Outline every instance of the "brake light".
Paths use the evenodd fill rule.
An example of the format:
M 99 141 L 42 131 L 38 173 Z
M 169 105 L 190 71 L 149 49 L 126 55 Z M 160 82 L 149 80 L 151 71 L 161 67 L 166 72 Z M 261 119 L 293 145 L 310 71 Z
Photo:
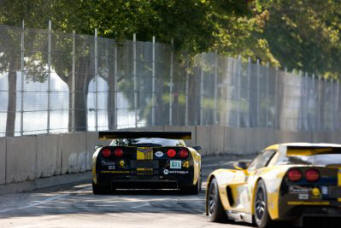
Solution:
M 292 169 L 288 172 L 287 176 L 288 174 L 288 179 L 291 181 L 295 182 L 301 180 L 302 178 L 302 174 L 300 170 L 296 169 Z
M 179 153 L 180 158 L 187 158 L 188 156 L 188 151 L 185 149 L 181 149 Z
M 176 153 L 177 152 L 173 149 L 168 149 L 167 154 L 168 157 L 171 158 L 175 157 Z
M 308 169 L 305 173 L 306 180 L 310 182 L 314 182 L 318 180 L 320 178 L 320 174 L 318 170 L 314 169 Z
M 114 155 L 117 157 L 122 157 L 123 155 L 123 150 L 120 148 L 116 148 L 114 151 Z
M 110 157 L 111 153 L 111 150 L 106 148 L 107 149 L 103 149 L 101 152 L 103 157 Z

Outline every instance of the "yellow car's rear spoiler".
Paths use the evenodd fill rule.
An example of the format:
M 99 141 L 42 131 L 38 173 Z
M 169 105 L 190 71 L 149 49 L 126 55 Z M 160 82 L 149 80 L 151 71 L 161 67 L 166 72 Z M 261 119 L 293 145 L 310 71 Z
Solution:
M 98 136 L 100 140 L 116 139 L 133 138 L 160 138 L 173 139 L 177 139 L 190 140 L 191 138 L 191 132 L 159 132 L 153 131 L 149 132 L 149 131 L 145 132 L 139 131 L 102 131 L 98 133 Z
M 319 146 L 288 146 L 287 149 L 287 156 L 308 156 L 320 154 L 341 154 L 341 147 L 337 147 Z

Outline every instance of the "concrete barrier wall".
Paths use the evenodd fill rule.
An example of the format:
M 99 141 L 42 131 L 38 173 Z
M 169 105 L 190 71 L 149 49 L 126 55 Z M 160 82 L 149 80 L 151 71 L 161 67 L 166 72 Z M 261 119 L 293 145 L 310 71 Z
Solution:
M 6 184 L 26 181 L 39 178 L 87 171 L 91 169 L 91 159 L 96 145 L 107 145 L 110 141 L 102 141 L 98 140 L 98 135 L 94 132 L 78 132 L 74 133 L 51 135 L 26 136 L 18 137 L 0 138 L 0 184 Z M 143 128 L 138 128 L 139 131 L 192 131 L 192 139 L 186 142 L 190 146 L 200 145 L 202 148 L 202 156 L 225 154 L 255 154 L 269 145 L 277 143 L 294 142 L 322 142 L 341 143 L 341 139 L 338 132 L 285 132 L 273 129 L 255 128 L 233 128 L 218 126 L 161 126 L 163 127 Z

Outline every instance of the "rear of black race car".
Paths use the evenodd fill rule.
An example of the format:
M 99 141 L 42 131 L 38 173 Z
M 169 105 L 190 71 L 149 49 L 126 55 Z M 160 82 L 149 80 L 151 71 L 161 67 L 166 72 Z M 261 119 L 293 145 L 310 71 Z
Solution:
M 185 193 L 198 193 L 200 190 L 200 159 L 200 155 L 193 148 L 182 146 L 162 147 L 156 146 L 104 146 L 95 152 L 93 158 L 93 192 L 96 194 L 106 193 L 118 189 L 152 189 L 156 188 L 163 189 L 179 189 Z
M 288 170 L 284 178 L 280 189 L 278 211 L 280 220 L 290 221 L 299 225 L 307 224 L 311 224 L 315 225 L 320 223 L 325 224 L 330 224 L 332 221 L 341 222 L 341 168 L 336 167 L 332 168 L 324 167 L 302 166 L 300 167 L 293 167 Z

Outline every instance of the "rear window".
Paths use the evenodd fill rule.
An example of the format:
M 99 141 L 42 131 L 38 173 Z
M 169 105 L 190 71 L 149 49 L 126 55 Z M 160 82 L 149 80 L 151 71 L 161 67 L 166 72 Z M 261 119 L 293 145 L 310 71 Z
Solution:
M 279 163 L 283 164 L 296 164 L 319 165 L 325 166 L 330 165 L 341 165 L 341 148 L 295 148 L 291 149 L 287 149 L 287 156 L 283 157 L 279 161 Z
M 182 140 L 173 139 L 157 138 L 136 138 L 134 139 L 119 139 L 111 140 L 113 141 L 109 144 L 112 146 L 139 146 L 144 147 L 142 146 L 149 147 L 154 147 L 177 146 L 186 146 L 185 142 Z

